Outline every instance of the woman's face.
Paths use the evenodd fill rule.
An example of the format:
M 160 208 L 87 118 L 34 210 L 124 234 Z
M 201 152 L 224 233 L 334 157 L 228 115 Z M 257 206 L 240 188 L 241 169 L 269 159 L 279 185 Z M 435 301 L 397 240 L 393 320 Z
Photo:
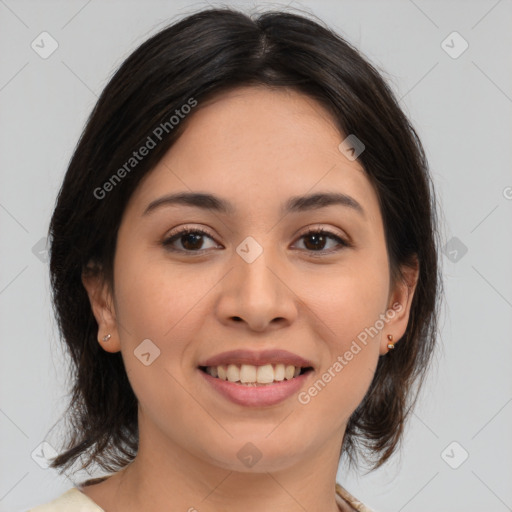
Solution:
M 372 380 L 379 357 L 387 352 L 387 333 L 398 339 L 405 333 L 411 297 L 404 285 L 391 286 L 383 225 L 376 193 L 360 164 L 338 149 L 343 140 L 326 111 L 312 99 L 291 90 L 245 87 L 224 94 L 195 110 L 182 137 L 140 184 L 128 204 L 119 229 L 115 259 L 112 307 L 95 305 L 101 335 L 112 333 L 111 341 L 100 344 L 109 352 L 121 350 L 128 376 L 139 403 L 140 450 L 153 446 L 188 454 L 202 462 L 237 471 L 263 471 L 283 469 L 327 450 L 336 464 L 347 420 L 362 400 Z M 173 194 L 200 194 L 216 198 L 175 202 L 164 200 Z M 282 379 L 288 365 L 302 367 L 304 373 L 290 379 L 294 369 Z M 307 198 L 317 194 L 339 194 L 337 201 Z M 275 383 L 250 385 L 257 378 Z M 179 235 L 184 228 L 192 233 Z M 228 381 L 221 380 L 225 369 Z

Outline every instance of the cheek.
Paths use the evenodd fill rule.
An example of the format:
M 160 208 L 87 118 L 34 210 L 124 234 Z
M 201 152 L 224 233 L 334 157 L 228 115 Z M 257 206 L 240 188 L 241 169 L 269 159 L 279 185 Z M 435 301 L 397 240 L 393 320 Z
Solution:
M 185 356 L 190 347 L 190 340 L 198 335 L 194 330 L 200 329 L 198 318 L 203 296 L 211 286 L 208 281 L 191 272 L 185 273 L 163 261 L 148 260 L 148 255 L 131 251 L 129 257 L 123 257 L 126 251 L 119 250 L 119 257 L 115 267 L 116 316 L 120 335 L 122 355 L 130 383 L 142 407 L 155 423 L 162 422 L 162 428 L 169 428 L 168 418 L 172 415 L 187 416 L 191 401 L 189 396 L 183 389 L 184 378 L 182 364 L 189 359 Z
M 379 357 L 380 338 L 386 333 L 386 323 L 381 319 L 385 316 L 389 286 L 389 277 L 387 271 L 387 259 L 375 255 L 355 259 L 330 279 L 325 279 L 321 288 L 311 289 L 309 295 L 310 305 L 315 311 L 320 319 L 318 330 L 327 349 L 327 357 L 322 363 L 322 368 L 313 384 L 302 397 L 301 404 L 313 403 L 319 417 L 332 416 L 332 406 L 342 414 L 338 420 L 344 424 L 363 398 L 372 380 Z
M 121 328 L 125 327 L 125 337 L 137 339 L 153 338 L 162 342 L 173 333 L 180 330 L 182 324 L 187 323 L 188 316 L 194 316 L 201 306 L 201 300 L 216 281 L 207 271 L 201 273 L 188 270 L 169 262 L 160 255 L 154 258 L 142 251 L 130 253 L 129 257 L 122 258 L 123 251 L 119 251 L 119 258 L 116 267 L 116 297 L 116 315 Z
M 389 290 L 389 279 L 386 256 L 381 254 L 376 251 L 372 254 L 354 254 L 330 274 L 318 274 L 309 280 L 304 281 L 303 296 L 312 308 L 313 307 L 325 325 L 324 331 L 330 345 L 342 350 L 347 342 L 357 337 L 359 333 L 372 326 L 378 321 L 381 314 L 385 312 Z
M 119 250 L 119 257 L 116 267 L 116 275 L 120 277 L 115 281 L 116 311 L 120 335 L 123 358 L 133 389 L 142 402 L 172 400 L 174 395 L 170 391 L 176 388 L 178 398 L 180 386 L 173 376 L 181 382 L 194 370 L 188 364 L 193 357 L 194 345 L 191 341 L 196 340 L 205 335 L 202 325 L 207 317 L 206 308 L 210 307 L 207 295 L 221 278 L 212 268 L 195 272 L 170 263 L 160 255 L 158 259 L 147 252 Z M 150 355 L 144 357 L 152 362 L 146 367 L 140 356 L 149 351 Z M 176 410 L 179 404 L 169 404 L 170 410 Z M 122 256 L 129 253 L 129 257 Z

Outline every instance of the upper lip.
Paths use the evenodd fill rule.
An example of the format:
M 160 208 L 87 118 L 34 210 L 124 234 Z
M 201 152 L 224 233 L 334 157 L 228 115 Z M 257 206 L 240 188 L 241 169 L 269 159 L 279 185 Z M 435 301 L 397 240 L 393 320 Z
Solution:
M 285 350 L 274 350 L 254 351 L 241 349 L 221 353 L 213 356 L 200 363 L 199 366 L 215 366 L 233 364 L 247 364 L 256 366 L 260 366 L 266 364 L 281 364 L 293 365 L 297 367 L 314 367 L 311 362 L 297 355 Z

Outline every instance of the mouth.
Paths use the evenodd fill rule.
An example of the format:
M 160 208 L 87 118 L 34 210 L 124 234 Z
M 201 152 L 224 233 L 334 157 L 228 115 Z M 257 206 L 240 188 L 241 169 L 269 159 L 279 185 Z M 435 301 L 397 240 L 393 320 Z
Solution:
M 315 372 L 315 367 L 313 362 L 286 350 L 278 349 L 258 351 L 259 350 L 239 349 L 220 353 L 198 362 L 197 370 L 215 396 L 224 398 L 238 405 L 246 407 L 265 407 L 275 405 L 293 396 L 303 388 Z
M 297 394 L 306 385 L 314 371 L 313 367 L 302 367 L 289 364 L 262 364 L 257 366 L 249 364 L 233 364 L 213 366 L 198 366 L 198 374 L 203 377 L 207 384 L 209 389 L 213 391 L 217 397 L 221 397 L 238 406 L 257 408 L 263 408 L 275 406 Z
M 304 367 L 281 363 L 275 364 L 262 364 L 264 365 L 238 364 L 234 364 L 211 366 L 198 366 L 199 370 L 215 379 L 249 387 L 272 386 L 287 381 L 291 381 L 314 370 L 311 366 Z

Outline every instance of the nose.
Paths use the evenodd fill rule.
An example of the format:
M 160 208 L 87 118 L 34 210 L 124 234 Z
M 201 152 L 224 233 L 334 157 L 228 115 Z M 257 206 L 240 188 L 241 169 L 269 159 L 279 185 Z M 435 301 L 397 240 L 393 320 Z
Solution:
M 282 265 L 278 265 L 276 258 L 271 256 L 271 250 L 264 250 L 262 254 L 254 261 L 250 263 L 246 262 L 235 253 L 234 258 L 234 267 L 221 282 L 221 293 L 216 306 L 216 312 L 220 321 L 224 324 L 232 326 L 237 323 L 253 331 L 261 332 L 270 329 L 280 328 L 292 324 L 297 316 L 297 298 L 293 291 L 293 286 Z

